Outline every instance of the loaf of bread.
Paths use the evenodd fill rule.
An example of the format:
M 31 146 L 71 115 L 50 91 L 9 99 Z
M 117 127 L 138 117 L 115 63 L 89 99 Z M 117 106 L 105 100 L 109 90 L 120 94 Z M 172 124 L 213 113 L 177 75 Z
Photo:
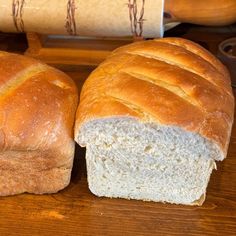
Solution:
M 86 146 L 86 154 L 89 188 L 95 195 L 102 196 L 157 201 L 191 205 L 200 205 L 204 202 L 207 185 L 212 171 L 216 166 L 215 161 L 222 161 L 226 156 L 233 122 L 234 104 L 234 98 L 232 93 L 229 75 L 224 66 L 212 55 L 200 46 L 188 40 L 175 38 L 166 38 L 155 40 L 138 42 L 120 48 L 114 51 L 111 56 L 94 71 L 83 86 L 76 118 L 75 137 L 77 142 L 82 146 Z
M 57 192 L 69 184 L 74 154 L 73 128 L 78 99 L 77 88 L 71 79 L 63 73 L 57 70 L 28 57 L 8 53 L 4 52 L 0 52 L 0 196 L 12 195 L 26 192 L 40 194 Z

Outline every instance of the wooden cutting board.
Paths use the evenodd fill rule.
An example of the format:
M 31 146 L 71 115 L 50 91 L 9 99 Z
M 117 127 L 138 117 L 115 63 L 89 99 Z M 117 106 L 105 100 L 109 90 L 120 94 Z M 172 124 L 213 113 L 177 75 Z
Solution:
M 201 207 L 191 206 L 186 206 L 118 199 L 99 198 L 93 195 L 88 189 L 87 184 L 85 162 L 85 150 L 77 147 L 71 183 L 67 188 L 56 194 L 38 196 L 27 194 L 0 198 L 0 236 L 11 235 L 24 236 L 41 235 L 45 236 L 50 235 L 60 236 L 79 235 L 83 236 L 90 235 L 100 236 L 110 235 L 115 236 L 168 235 L 215 235 L 236 235 L 236 123 L 233 127 L 231 140 L 229 148 L 228 157 L 221 163 L 217 162 L 218 170 L 213 172 L 208 188 L 207 195 L 205 203 Z M 85 67 L 78 69 L 71 66 L 65 68 L 61 68 L 75 80 L 80 89 L 83 82 L 93 68 L 89 67 Z

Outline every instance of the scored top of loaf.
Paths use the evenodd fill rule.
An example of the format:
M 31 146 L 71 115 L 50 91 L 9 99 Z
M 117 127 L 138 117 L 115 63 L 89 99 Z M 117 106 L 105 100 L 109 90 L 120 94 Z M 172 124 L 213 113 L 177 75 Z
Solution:
M 156 122 L 165 125 L 171 125 L 178 126 L 186 130 L 198 133 L 204 137 L 216 143 L 223 151 L 222 159 L 226 155 L 233 121 L 234 111 L 234 98 L 232 92 L 229 74 L 225 67 L 215 57 L 202 47 L 188 40 L 177 38 L 165 38 L 161 39 L 137 42 L 117 49 L 91 74 L 83 86 L 80 98 L 80 104 L 77 112 L 75 132 L 77 139 L 80 128 L 85 122 L 100 118 L 122 116 L 129 116 L 134 117 L 144 122 Z
M 28 57 L 4 52 L 0 52 L 0 151 L 10 150 L 15 151 L 25 151 L 44 150 L 46 155 L 50 155 L 46 151 L 51 150 L 54 154 L 58 153 L 58 158 L 62 155 L 71 156 L 74 150 L 73 133 L 74 116 L 77 106 L 78 95 L 76 87 L 72 79 L 63 73 L 38 61 Z

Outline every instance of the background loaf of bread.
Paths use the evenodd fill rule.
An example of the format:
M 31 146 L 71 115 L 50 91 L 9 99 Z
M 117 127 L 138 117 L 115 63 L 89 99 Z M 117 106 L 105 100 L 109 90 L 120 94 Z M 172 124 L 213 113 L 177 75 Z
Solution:
M 0 196 L 7 195 L 17 194 L 25 192 L 42 194 L 56 192 L 68 185 L 70 178 L 74 154 L 73 128 L 75 113 L 77 105 L 77 88 L 71 79 L 61 72 L 30 58 L 4 52 L 0 52 L 0 156 Z
M 229 75 L 224 66 L 210 53 L 195 43 L 183 39 L 173 38 L 162 39 L 139 42 L 122 47 L 114 51 L 111 56 L 94 71 L 85 83 L 82 90 L 79 107 L 77 112 L 75 132 L 76 140 L 81 146 L 86 146 L 86 156 L 89 186 L 92 192 L 99 196 L 117 197 L 168 202 L 186 204 L 200 204 L 204 201 L 206 189 L 212 170 L 215 166 L 215 160 L 223 160 L 226 156 L 233 122 L 234 102 Z

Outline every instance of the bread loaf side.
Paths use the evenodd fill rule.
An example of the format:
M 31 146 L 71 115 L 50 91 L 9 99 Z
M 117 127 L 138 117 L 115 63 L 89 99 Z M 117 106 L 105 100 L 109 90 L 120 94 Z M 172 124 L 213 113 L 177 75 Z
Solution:
M 63 73 L 36 60 L 23 56 L 4 52 L 0 52 L 0 159 L 0 196 L 17 194 L 25 192 L 42 194 L 56 192 L 62 189 L 69 184 L 74 154 L 73 128 L 74 124 L 75 113 L 77 105 L 77 88 L 71 79 Z

